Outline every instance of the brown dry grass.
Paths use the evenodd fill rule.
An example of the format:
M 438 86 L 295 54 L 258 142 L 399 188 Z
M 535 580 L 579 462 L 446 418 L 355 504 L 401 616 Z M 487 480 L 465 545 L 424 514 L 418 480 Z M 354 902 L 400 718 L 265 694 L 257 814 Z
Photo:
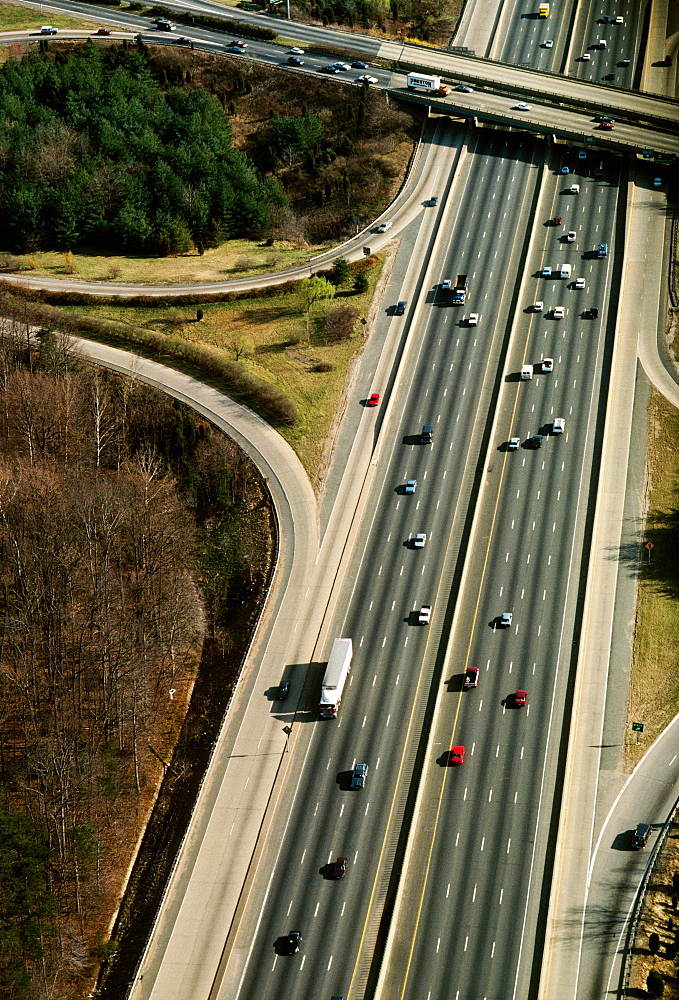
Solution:
M 647 749 L 679 711 L 679 673 L 676 668 L 679 657 L 679 566 L 676 561 L 677 539 L 679 535 L 677 489 L 679 482 L 679 412 L 663 397 L 653 390 L 649 411 L 649 435 L 646 467 L 648 512 L 643 541 L 653 543 L 649 562 L 647 549 L 642 549 L 639 565 L 635 555 L 630 570 L 639 574 L 639 583 L 626 741 L 626 768 L 631 770 Z M 630 726 L 633 721 L 643 722 L 644 728 L 638 744 Z
M 676 959 L 667 959 L 664 946 L 675 941 L 679 925 L 679 911 L 672 906 L 672 874 L 679 871 L 679 830 L 677 824 L 673 824 L 673 828 L 670 832 L 657 860 L 644 901 L 636 938 L 628 998 L 646 996 L 645 989 L 646 979 L 650 970 L 655 969 L 665 980 L 664 1000 L 679 1000 L 679 963 Z M 658 933 L 661 942 L 659 954 L 653 957 L 648 950 L 649 935 L 653 932 Z

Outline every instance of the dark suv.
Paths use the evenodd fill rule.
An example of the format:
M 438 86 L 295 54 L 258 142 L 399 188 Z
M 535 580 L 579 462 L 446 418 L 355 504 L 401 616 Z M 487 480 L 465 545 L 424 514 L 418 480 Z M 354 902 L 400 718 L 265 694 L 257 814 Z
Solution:
M 285 940 L 285 953 L 291 955 L 295 954 L 299 952 L 302 939 L 301 931 L 292 931 L 287 936 Z
M 636 828 L 632 837 L 632 848 L 636 850 L 643 848 L 647 845 L 651 830 L 651 826 L 649 824 L 641 823 Z
M 395 315 L 403 315 L 407 307 L 407 301 L 402 300 L 397 303 L 395 310 Z

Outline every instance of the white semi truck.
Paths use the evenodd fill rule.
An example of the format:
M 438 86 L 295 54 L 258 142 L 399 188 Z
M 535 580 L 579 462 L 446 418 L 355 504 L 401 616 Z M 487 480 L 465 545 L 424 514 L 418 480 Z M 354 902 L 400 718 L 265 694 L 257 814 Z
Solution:
M 335 638 L 322 683 L 319 711 L 321 718 L 336 718 L 340 704 L 344 688 L 351 666 L 353 651 L 353 644 L 351 639 L 341 638 Z

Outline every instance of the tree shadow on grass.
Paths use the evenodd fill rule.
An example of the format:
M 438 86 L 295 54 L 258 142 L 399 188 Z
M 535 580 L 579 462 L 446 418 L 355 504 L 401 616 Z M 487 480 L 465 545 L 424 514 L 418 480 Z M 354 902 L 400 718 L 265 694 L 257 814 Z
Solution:
M 621 546 L 616 554 L 609 558 L 617 558 L 633 578 L 648 581 L 656 585 L 660 594 L 675 600 L 679 599 L 679 562 L 676 557 L 679 547 L 679 507 L 663 511 L 656 510 L 649 512 L 645 531 L 632 541 Z M 650 544 L 651 549 L 645 548 Z

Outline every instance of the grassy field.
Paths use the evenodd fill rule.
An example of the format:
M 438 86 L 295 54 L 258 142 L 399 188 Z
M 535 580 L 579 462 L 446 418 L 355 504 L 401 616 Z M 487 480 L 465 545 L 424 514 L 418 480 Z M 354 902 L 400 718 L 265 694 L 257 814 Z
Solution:
M 360 318 L 367 318 L 383 264 L 381 260 L 368 271 L 369 289 L 361 295 L 353 294 L 348 287 L 339 286 L 336 298 L 314 304 L 310 316 L 310 333 L 308 341 L 306 313 L 301 292 L 295 291 L 270 297 L 201 305 L 203 320 L 196 322 L 196 308 L 192 306 L 161 308 L 120 307 L 112 305 L 72 307 L 69 311 L 117 321 L 138 329 L 155 331 L 181 337 L 187 341 L 210 345 L 222 351 L 227 360 L 238 359 L 248 372 L 280 388 L 296 405 L 299 415 L 298 425 L 279 429 L 301 459 L 316 489 L 323 474 L 322 461 L 326 439 L 338 406 L 351 361 L 362 350 L 364 339 Z M 340 305 L 353 306 L 359 313 L 354 336 L 346 342 L 325 345 L 322 324 L 324 314 Z M 332 371 L 316 371 L 319 363 L 331 364 Z
M 299 247 L 280 240 L 269 246 L 246 240 L 230 240 L 219 247 L 206 250 L 201 257 L 196 250 L 174 257 L 146 257 L 112 256 L 100 254 L 74 253 L 71 259 L 61 252 L 40 252 L 16 258 L 30 266 L 29 273 L 63 277 L 69 276 L 91 281 L 116 281 L 164 284 L 211 282 L 256 275 L 293 266 L 329 248 L 329 245 L 318 247 Z
M 37 30 L 43 25 L 49 24 L 55 27 L 74 30 L 96 29 L 99 25 L 84 18 L 67 17 L 51 12 L 44 12 L 8 5 L 0 4 L 0 32 L 7 32 L 26 30 L 30 31 Z M 54 41 L 54 36 L 50 36 L 49 40 Z
M 679 565 L 676 558 L 679 538 L 679 412 L 654 390 L 649 411 L 649 436 L 647 458 L 648 516 L 643 541 L 653 543 L 649 561 L 646 548 L 641 557 L 634 649 L 628 716 L 626 758 L 630 770 L 679 710 Z M 631 721 L 643 722 L 645 729 L 636 745 L 636 734 L 631 733 Z

